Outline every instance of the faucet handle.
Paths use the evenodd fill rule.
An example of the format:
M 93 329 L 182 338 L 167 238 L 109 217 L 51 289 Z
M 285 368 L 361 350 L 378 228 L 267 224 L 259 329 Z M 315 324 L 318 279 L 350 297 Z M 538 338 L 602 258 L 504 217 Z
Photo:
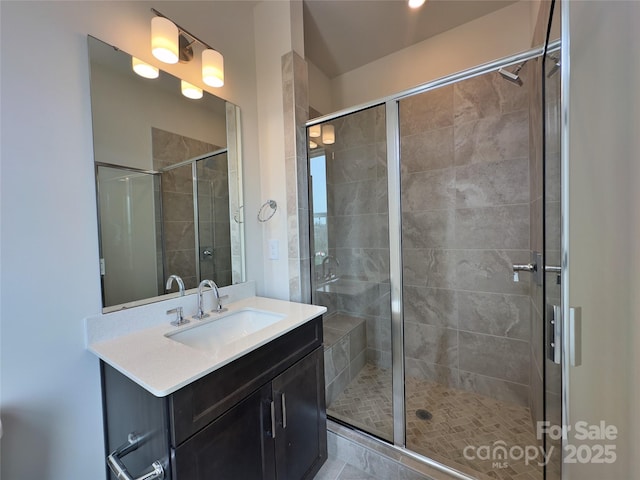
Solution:
M 184 318 L 183 315 L 183 308 L 181 307 L 176 307 L 176 308 L 169 310 L 166 311 L 166 314 L 170 315 L 171 314 L 176 314 L 175 320 L 169 323 L 174 326 L 179 326 L 184 324 L 189 323 L 189 320 Z

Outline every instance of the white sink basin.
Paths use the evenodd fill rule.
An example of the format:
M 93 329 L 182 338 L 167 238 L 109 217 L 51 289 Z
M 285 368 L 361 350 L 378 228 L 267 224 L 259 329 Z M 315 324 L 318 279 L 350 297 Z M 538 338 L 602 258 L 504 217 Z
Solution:
M 198 323 L 176 332 L 165 335 L 170 339 L 208 353 L 214 353 L 223 346 L 232 343 L 259 331 L 285 318 L 285 315 L 266 311 L 247 308 L 217 317 L 213 312 L 210 317 L 202 323 Z M 197 321 L 192 319 L 192 323 Z

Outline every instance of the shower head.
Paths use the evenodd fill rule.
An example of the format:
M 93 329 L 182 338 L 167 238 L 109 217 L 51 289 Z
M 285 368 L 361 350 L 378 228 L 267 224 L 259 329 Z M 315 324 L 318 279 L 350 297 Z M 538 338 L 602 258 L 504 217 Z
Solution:
M 503 68 L 499 68 L 498 72 L 502 77 L 509 81 L 518 85 L 518 86 L 522 86 L 522 81 L 519 75 L 520 70 L 521 70 L 526 62 L 526 61 L 516 67 L 513 72 L 507 70 Z

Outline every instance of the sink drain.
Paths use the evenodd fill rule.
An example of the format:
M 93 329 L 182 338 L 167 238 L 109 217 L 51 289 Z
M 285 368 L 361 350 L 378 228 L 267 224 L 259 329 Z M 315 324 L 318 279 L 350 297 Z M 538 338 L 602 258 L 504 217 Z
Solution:
M 431 420 L 432 418 L 432 414 L 428 411 L 425 409 L 420 409 L 416 410 L 416 415 L 419 419 L 424 420 Z

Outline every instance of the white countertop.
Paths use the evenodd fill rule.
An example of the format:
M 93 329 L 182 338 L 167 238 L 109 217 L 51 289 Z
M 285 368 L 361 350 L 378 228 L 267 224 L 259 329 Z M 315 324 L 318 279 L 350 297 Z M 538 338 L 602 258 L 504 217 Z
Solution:
M 177 327 L 170 325 L 168 319 L 157 325 L 110 339 L 89 344 L 88 349 L 108 364 L 156 396 L 161 397 L 168 395 L 202 377 L 326 312 L 326 308 L 318 306 L 259 297 L 251 297 L 225 305 L 229 311 L 219 315 L 218 319 L 239 310 L 248 308 L 268 311 L 285 315 L 283 319 L 269 326 L 229 344 L 215 352 L 206 353 L 166 337 L 166 334 L 189 328 L 200 321 L 191 319 L 190 323 Z

